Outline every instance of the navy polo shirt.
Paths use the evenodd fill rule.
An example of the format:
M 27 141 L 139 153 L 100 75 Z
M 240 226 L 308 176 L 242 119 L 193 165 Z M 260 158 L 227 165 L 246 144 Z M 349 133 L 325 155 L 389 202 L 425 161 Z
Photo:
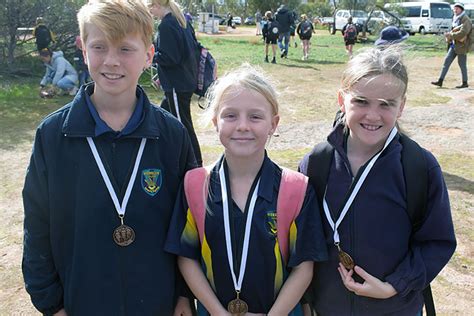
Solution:
M 293 223 L 293 229 L 290 233 L 290 256 L 287 265 L 283 260 L 277 244 L 276 233 L 276 208 L 278 193 L 281 177 L 281 169 L 266 156 L 261 169 L 260 184 L 252 222 L 246 270 L 241 290 L 240 298 L 248 304 L 249 312 L 256 313 L 268 313 L 291 269 L 305 261 L 321 261 L 327 259 L 327 250 L 322 229 L 322 225 L 318 206 L 313 188 L 308 186 L 304 203 L 300 213 Z M 183 188 L 179 192 L 166 243 L 165 250 L 178 255 L 197 260 L 201 263 L 203 271 L 222 305 L 226 307 L 231 300 L 235 299 L 236 295 L 228 262 L 223 221 L 223 212 L 221 190 L 218 170 L 222 160 L 211 170 L 209 193 L 207 204 L 209 208 L 205 218 L 205 237 L 201 246 L 196 225 L 188 206 Z M 240 236 L 245 229 L 246 214 L 239 209 L 235 203 L 230 208 L 235 236 Z M 200 305 L 199 315 L 208 315 L 206 311 Z M 242 243 L 241 238 L 235 238 L 237 244 L 241 247 Z
M 123 198 L 131 175 L 140 144 L 141 138 L 133 137 L 129 136 L 140 126 L 144 119 L 144 99 L 142 89 L 136 89 L 136 94 L 137 100 L 134 111 L 124 128 L 120 131 L 114 131 L 99 115 L 91 98 L 93 91 L 93 86 L 90 85 L 85 87 L 85 100 L 89 111 L 95 123 L 94 136 L 94 142 L 116 193 L 120 200 Z

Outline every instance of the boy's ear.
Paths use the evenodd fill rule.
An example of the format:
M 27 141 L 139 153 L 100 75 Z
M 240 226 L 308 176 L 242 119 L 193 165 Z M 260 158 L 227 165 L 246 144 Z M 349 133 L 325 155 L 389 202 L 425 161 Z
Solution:
M 83 47 L 82 51 L 84 62 L 87 66 L 88 65 L 88 61 L 87 54 L 85 47 Z
M 337 93 L 337 97 L 338 105 L 340 106 L 340 110 L 343 112 L 345 112 L 344 99 L 344 93 L 342 89 L 339 89 Z
M 153 44 L 151 44 L 147 51 L 146 58 L 146 66 L 149 67 L 152 65 L 153 61 L 153 60 L 155 49 Z

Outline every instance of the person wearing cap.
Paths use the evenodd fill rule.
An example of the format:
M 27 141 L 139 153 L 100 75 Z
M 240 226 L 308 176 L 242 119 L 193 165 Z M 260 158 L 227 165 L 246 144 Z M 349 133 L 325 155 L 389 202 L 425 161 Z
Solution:
M 448 45 L 448 52 L 445 58 L 443 66 L 438 80 L 431 82 L 431 84 L 442 87 L 444 79 L 448 71 L 451 64 L 457 56 L 458 59 L 458 64 L 461 70 L 462 78 L 462 84 L 455 88 L 468 88 L 467 55 L 469 51 L 473 40 L 472 23 L 468 16 L 464 13 L 464 5 L 461 3 L 455 3 L 453 7 L 454 16 L 453 17 L 452 30 L 445 34 Z
M 409 35 L 406 31 L 402 30 L 395 26 L 391 25 L 386 27 L 380 32 L 380 36 L 375 42 L 375 46 L 386 46 L 399 43 L 405 40 L 409 37 Z

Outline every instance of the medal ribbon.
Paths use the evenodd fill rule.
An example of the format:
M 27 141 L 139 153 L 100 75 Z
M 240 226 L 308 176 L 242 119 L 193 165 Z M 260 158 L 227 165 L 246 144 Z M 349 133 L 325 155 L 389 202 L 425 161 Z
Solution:
M 326 199 L 326 191 L 323 200 L 323 206 L 326 217 L 334 232 L 333 237 L 335 245 L 338 245 L 340 241 L 339 235 L 337 229 L 347 213 L 356 196 L 365 180 L 368 174 L 374 165 L 378 158 L 394 138 L 398 131 L 395 126 L 391 131 L 381 151 L 372 158 L 358 180 L 351 193 L 351 194 L 346 202 L 340 215 L 335 224 L 332 218 Z M 326 188 L 327 191 L 327 185 Z
M 240 292 L 244 277 L 248 252 L 250 235 L 251 225 L 253 215 L 256 202 L 260 179 L 258 181 L 252 194 L 247 217 L 245 229 L 243 246 L 238 281 L 234 271 L 232 246 L 230 229 L 229 214 L 229 198 L 227 194 L 226 182 L 224 168 L 224 161 L 223 161 L 219 170 L 220 183 L 223 203 L 223 213 L 226 244 L 227 254 L 229 265 L 235 289 L 237 293 Z
M 135 181 L 138 169 L 142 156 L 146 142 L 146 138 L 142 138 L 135 162 L 132 174 L 129 181 L 122 203 L 122 205 L 120 205 L 118 198 L 114 190 L 109 177 L 106 171 L 93 140 L 91 137 L 87 137 L 87 140 L 93 154 L 98 167 L 112 199 L 117 212 L 121 218 L 124 216 L 126 209 L 127 204 L 130 197 L 133 186 L 134 181 Z

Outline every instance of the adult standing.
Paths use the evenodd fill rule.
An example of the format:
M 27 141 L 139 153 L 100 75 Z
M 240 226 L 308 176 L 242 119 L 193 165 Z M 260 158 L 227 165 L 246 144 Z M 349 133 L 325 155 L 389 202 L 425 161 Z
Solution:
M 279 36 L 278 43 L 281 53 L 281 58 L 287 57 L 290 37 L 290 28 L 294 21 L 294 16 L 292 12 L 283 4 L 282 4 L 277 11 L 275 17 L 276 21 L 278 21 L 279 25 Z
M 153 16 L 161 20 L 158 30 L 155 46 L 154 63 L 158 64 L 158 74 L 161 85 L 165 93 L 165 97 L 160 106 L 171 113 L 179 119 L 187 129 L 190 136 L 197 163 L 202 165 L 202 158 L 198 140 L 193 126 L 190 107 L 191 99 L 194 92 L 197 86 L 197 78 L 196 43 L 193 30 L 191 25 L 187 23 L 180 7 L 174 0 L 152 0 L 150 7 L 150 11 Z
M 258 10 L 255 14 L 256 31 L 256 35 L 262 35 L 262 16 L 260 12 L 260 10 Z
M 461 3 L 456 3 L 453 7 L 454 17 L 453 15 L 452 30 L 445 34 L 448 45 L 448 52 L 445 58 L 443 66 L 438 80 L 430 83 L 432 84 L 441 87 L 451 64 L 457 56 L 458 59 L 458 64 L 461 70 L 462 78 L 462 84 L 455 88 L 468 88 L 467 58 L 467 53 L 469 52 L 472 41 L 472 23 L 468 16 L 464 13 L 464 5 Z

